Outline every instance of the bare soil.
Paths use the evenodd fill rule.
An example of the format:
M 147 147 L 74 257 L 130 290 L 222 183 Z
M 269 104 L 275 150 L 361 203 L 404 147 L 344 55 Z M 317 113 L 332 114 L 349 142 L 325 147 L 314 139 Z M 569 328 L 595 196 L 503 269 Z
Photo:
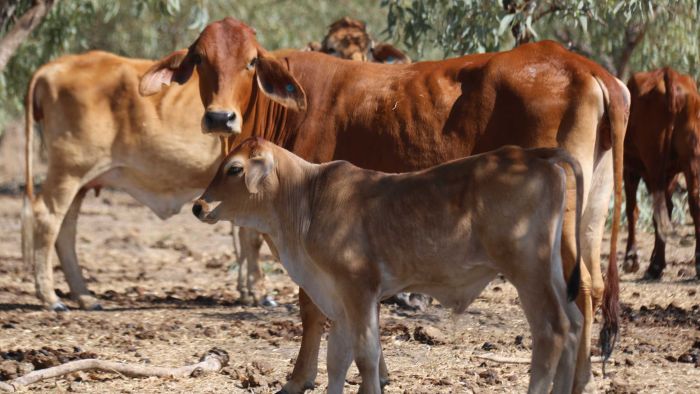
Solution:
M 291 369 L 300 343 L 301 327 L 296 300 L 297 288 L 265 250 L 266 287 L 278 300 L 280 306 L 268 308 L 238 305 L 234 272 L 229 269 L 233 254 L 229 224 L 205 225 L 198 222 L 186 211 L 165 222 L 121 192 L 105 190 L 96 198 L 90 194 L 81 211 L 78 233 L 78 253 L 90 287 L 105 307 L 103 311 L 83 312 L 67 299 L 69 291 L 60 269 L 56 266 L 56 289 L 73 310 L 66 313 L 44 312 L 35 298 L 31 267 L 23 266 L 20 250 L 20 196 L 8 186 L 0 197 L 0 380 L 74 359 L 92 357 L 162 366 L 180 366 L 196 362 L 203 353 L 214 346 L 227 350 L 232 360 L 222 372 L 193 378 L 169 379 L 133 379 L 110 373 L 80 373 L 31 385 L 28 391 L 47 392 L 139 392 L 196 393 L 241 392 L 268 393 L 280 389 Z M 392 379 L 386 393 L 479 393 L 526 392 L 529 366 L 521 364 L 501 364 L 474 357 L 486 353 L 522 358 L 530 356 L 530 334 L 513 287 L 500 279 L 490 285 L 463 316 L 455 316 L 435 303 L 425 312 L 407 312 L 390 305 L 381 307 L 382 343 Z M 622 274 L 621 289 L 623 312 L 621 335 L 605 380 L 601 375 L 601 364 L 594 364 L 594 385 L 597 391 L 619 393 L 679 393 L 700 392 L 700 286 L 691 263 L 694 242 L 691 228 L 685 225 L 670 243 L 666 254 L 671 262 L 661 283 L 640 281 L 642 273 Z M 315 392 L 325 392 L 326 380 L 324 340 Z M 653 242 L 651 234 L 642 233 L 640 245 L 644 270 Z M 355 392 L 360 381 L 354 366 L 348 375 L 346 391 Z

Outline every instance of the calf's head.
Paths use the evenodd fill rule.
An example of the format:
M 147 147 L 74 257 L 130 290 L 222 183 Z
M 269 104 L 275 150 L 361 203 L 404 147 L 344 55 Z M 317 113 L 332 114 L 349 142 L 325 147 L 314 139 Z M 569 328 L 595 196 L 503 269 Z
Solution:
M 199 87 L 201 99 L 206 111 L 202 119 L 202 132 L 226 135 L 241 133 L 245 114 L 255 96 L 256 84 L 264 95 L 286 107 L 296 110 L 304 110 L 306 106 L 305 92 L 289 71 L 286 64 L 267 51 L 257 42 L 254 29 L 235 19 L 228 17 L 222 20 L 209 24 L 188 49 L 174 52 L 154 64 L 141 78 L 139 89 L 141 94 L 146 96 L 157 93 L 162 89 L 162 85 L 169 85 L 172 81 L 182 84 L 188 81 L 196 70 L 199 76 Z
M 215 223 L 221 220 L 232 221 L 237 224 L 255 228 L 261 230 L 265 228 L 264 217 L 264 212 L 276 190 L 278 183 L 275 172 L 275 160 L 271 144 L 256 138 L 249 138 L 231 151 L 221 164 L 215 176 L 201 197 L 194 203 L 192 211 L 197 218 L 206 223 Z

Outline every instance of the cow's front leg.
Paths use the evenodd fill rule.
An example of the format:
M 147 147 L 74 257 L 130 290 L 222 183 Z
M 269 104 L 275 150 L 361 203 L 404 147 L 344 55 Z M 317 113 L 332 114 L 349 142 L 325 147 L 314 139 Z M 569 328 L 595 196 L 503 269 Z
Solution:
M 657 222 L 654 219 L 655 242 L 650 261 L 650 265 L 644 275 L 644 279 L 649 280 L 659 280 L 661 277 L 666 266 L 665 251 L 666 242 L 661 237 Z M 667 188 L 665 197 L 666 199 L 666 204 L 668 211 L 669 217 L 671 217 L 673 208 L 671 196 L 671 191 Z
M 624 184 L 626 201 L 626 216 L 628 224 L 628 234 L 625 258 L 623 265 L 624 272 L 629 273 L 637 272 L 639 269 L 639 263 L 638 252 L 636 244 L 636 222 L 638 218 L 638 211 L 636 195 L 641 176 L 629 170 L 625 170 L 624 175 Z

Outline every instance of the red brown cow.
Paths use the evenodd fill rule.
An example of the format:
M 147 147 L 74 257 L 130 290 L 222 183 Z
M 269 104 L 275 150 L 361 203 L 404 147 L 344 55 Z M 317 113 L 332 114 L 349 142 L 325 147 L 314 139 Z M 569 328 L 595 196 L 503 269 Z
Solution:
M 625 85 L 592 61 L 568 51 L 558 44 L 548 41 L 524 45 L 507 52 L 474 55 L 445 60 L 401 65 L 349 62 L 312 52 L 288 52 L 278 58 L 258 44 L 254 30 L 232 17 L 208 25 L 189 49 L 172 53 L 146 73 L 141 82 L 141 93 L 157 93 L 163 84 L 184 83 L 198 70 L 201 99 L 206 110 L 203 120 L 204 131 L 223 135 L 260 136 L 284 147 L 312 163 L 343 159 L 361 167 L 388 172 L 410 171 L 510 144 L 528 147 L 564 147 L 583 166 L 585 206 L 582 230 L 582 290 L 577 301 L 584 314 L 584 329 L 577 362 L 575 392 L 581 392 L 590 378 L 590 346 L 593 311 L 603 300 L 604 322 L 601 341 L 606 356 L 617 332 L 617 274 L 615 246 L 619 224 L 623 142 L 629 106 L 629 93 Z M 291 380 L 283 387 L 286 393 L 298 393 L 314 383 L 319 345 L 325 317 L 300 289 L 300 305 L 305 334 Z M 615 194 L 611 255 L 605 289 L 600 267 L 600 250 L 609 200 L 614 184 Z M 573 268 L 575 251 L 573 210 L 574 190 L 569 190 L 562 249 L 567 276 Z
M 700 279 L 700 245 L 698 241 L 700 233 L 700 97 L 695 82 L 690 76 L 678 73 L 669 67 L 652 71 L 637 73 L 630 78 L 628 85 L 632 97 L 631 112 L 625 141 L 624 168 L 625 190 L 627 203 L 626 208 L 629 230 L 624 268 L 625 272 L 636 272 L 639 268 L 635 231 L 637 215 L 636 193 L 639 182 L 643 179 L 653 197 L 655 243 L 649 266 L 645 274 L 646 279 L 659 279 L 666 265 L 665 256 L 665 238 L 670 228 L 671 197 L 675 177 L 681 173 L 685 176 L 688 192 L 688 202 L 695 228 L 696 243 L 695 256 L 696 275 Z

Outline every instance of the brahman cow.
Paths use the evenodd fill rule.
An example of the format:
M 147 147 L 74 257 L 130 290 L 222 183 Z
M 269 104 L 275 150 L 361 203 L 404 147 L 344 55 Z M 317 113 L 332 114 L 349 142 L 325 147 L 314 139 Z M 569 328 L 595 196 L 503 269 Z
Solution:
M 499 272 L 515 286 L 532 332 L 533 348 L 529 393 L 548 393 L 552 384 L 555 394 L 572 391 L 582 317 L 573 301 L 579 288 L 579 239 L 576 235 L 576 264 L 567 290 L 561 262 L 561 233 L 566 195 L 566 173 L 554 163 L 564 162 L 572 166 L 576 182 L 576 225 L 580 221 L 583 192 L 580 164 L 561 148 L 524 149 L 511 146 L 412 173 L 390 174 L 361 169 L 343 160 L 314 165 L 261 138 L 250 138 L 229 153 L 201 198 L 193 206 L 193 214 L 208 224 L 225 220 L 263 232 L 271 238 L 288 273 L 332 322 L 328 343 L 328 393 L 342 393 L 349 364 L 354 360 L 362 377 L 359 393 L 381 393 L 379 367 L 381 353 L 376 304 L 382 299 L 401 291 L 415 291 L 431 295 L 457 313 L 462 313 Z
M 261 136 L 314 163 L 338 159 L 347 160 L 360 167 L 388 172 L 412 171 L 509 144 L 527 147 L 564 147 L 581 163 L 584 180 L 584 212 L 582 220 L 582 290 L 577 301 L 584 314 L 584 329 L 577 364 L 575 392 L 580 392 L 590 379 L 590 347 L 593 311 L 602 301 L 604 322 L 600 340 L 606 357 L 611 352 L 618 326 L 616 245 L 619 226 L 623 144 L 630 98 L 626 86 L 597 64 L 550 41 L 522 45 L 510 51 L 465 56 L 446 60 L 395 65 L 351 62 L 308 51 L 271 54 L 258 43 L 253 29 L 231 17 L 209 24 L 188 49 L 171 53 L 151 68 L 141 80 L 141 94 L 156 94 L 164 84 L 183 83 L 197 75 L 205 113 L 202 126 L 210 133 L 242 137 Z M 325 317 L 300 289 L 300 306 L 304 330 L 301 349 L 290 381 L 283 388 L 288 393 L 298 393 L 313 384 L 317 371 L 318 350 Z M 574 191 L 570 189 L 563 231 L 562 254 L 567 277 L 574 267 Z M 615 192 L 610 262 L 604 288 L 600 265 L 602 238 L 613 184 Z
M 636 193 L 639 182 L 643 179 L 653 197 L 655 241 L 650 264 L 644 276 L 648 279 L 659 280 L 666 265 L 665 256 L 665 237 L 669 232 L 671 224 L 669 216 L 672 208 L 671 197 L 675 177 L 680 173 L 684 173 L 688 191 L 688 203 L 695 227 L 696 245 L 694 257 L 697 277 L 700 278 L 700 245 L 698 241 L 700 233 L 700 97 L 695 82 L 690 76 L 678 73 L 669 67 L 652 71 L 636 73 L 629 79 L 628 86 L 632 97 L 630 118 L 625 139 L 624 170 L 627 215 L 629 230 L 624 267 L 626 272 L 636 272 L 639 268 L 635 231 L 637 215 Z
M 367 31 L 365 23 L 359 20 L 348 17 L 343 17 L 330 25 L 326 35 L 321 43 L 315 42 L 309 43 L 305 49 L 312 51 L 319 51 L 339 58 L 351 60 L 393 64 L 404 64 L 411 63 L 411 59 L 404 53 L 392 45 L 387 43 L 375 43 Z
M 26 166 L 26 196 L 23 214 L 23 256 L 28 265 L 34 267 L 37 296 L 48 309 L 67 310 L 54 293 L 52 254 L 54 245 L 70 289 L 71 296 L 83 309 L 99 309 L 99 304 L 87 289 L 75 251 L 77 218 L 86 191 L 107 186 L 122 189 L 154 211 L 163 220 L 178 212 L 183 204 L 198 196 L 207 184 L 222 157 L 218 140 L 201 133 L 200 118 L 203 113 L 196 84 L 171 88 L 153 98 L 143 98 L 138 93 L 139 78 L 153 65 L 152 61 L 122 58 L 105 52 L 93 51 L 81 55 L 65 56 L 48 63 L 35 72 L 29 86 L 26 105 Z M 33 126 L 35 121 L 40 123 L 48 153 L 48 174 L 36 199 L 33 192 L 32 149 Z M 261 272 L 255 260 L 247 266 L 248 287 L 244 286 L 241 266 L 238 288 L 243 300 L 263 301 L 259 291 Z M 243 241 L 241 255 L 248 252 Z

